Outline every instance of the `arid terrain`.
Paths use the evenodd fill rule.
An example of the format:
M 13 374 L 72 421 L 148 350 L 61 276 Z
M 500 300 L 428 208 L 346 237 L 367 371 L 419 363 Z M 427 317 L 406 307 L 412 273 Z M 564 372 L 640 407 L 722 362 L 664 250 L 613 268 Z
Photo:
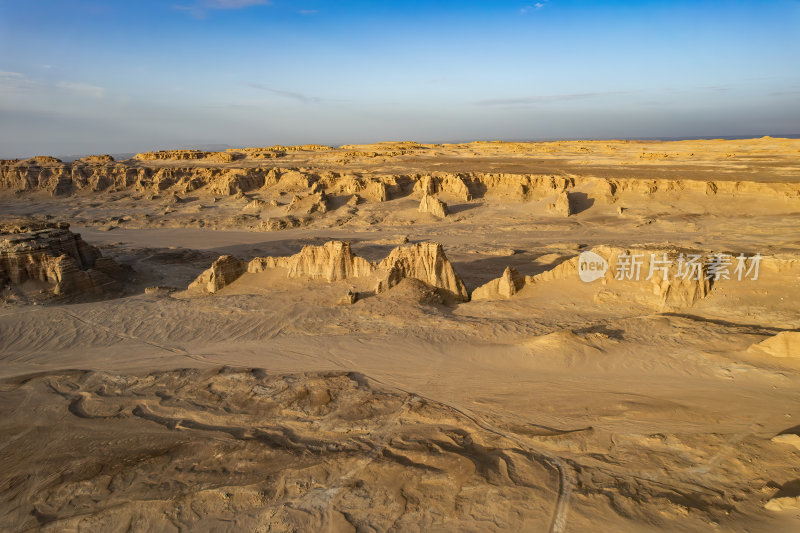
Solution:
M 97 155 L 65 163 L 52 157 L 0 161 L 0 531 L 289 531 L 800 532 L 800 139 L 763 138 L 745 140 L 497 142 L 434 145 L 404 142 L 343 146 L 279 146 L 210 152 L 182 150 L 143 153 L 124 161 Z

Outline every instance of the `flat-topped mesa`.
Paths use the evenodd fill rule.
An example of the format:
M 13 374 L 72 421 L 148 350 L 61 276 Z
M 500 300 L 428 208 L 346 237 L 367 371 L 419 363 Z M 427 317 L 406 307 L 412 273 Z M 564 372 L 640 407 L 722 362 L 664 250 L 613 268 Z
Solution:
M 142 161 L 167 160 L 199 160 L 201 159 L 220 162 L 231 162 L 235 160 L 237 154 L 234 152 L 213 152 L 188 149 L 190 150 L 163 150 L 152 152 L 137 153 L 134 157 L 134 159 Z
M 462 280 L 454 270 L 444 252 L 441 244 L 434 242 L 425 242 L 416 244 L 400 246 L 394 249 L 387 258 L 381 261 L 377 266 L 378 270 L 385 272 L 377 287 L 376 292 L 382 292 L 388 290 L 398 284 L 403 278 L 414 278 L 444 290 L 460 301 L 467 301 L 469 296 Z
M 86 156 L 75 161 L 80 163 L 95 164 L 103 164 L 116 162 L 113 156 L 106 154 L 102 155 L 92 155 Z
M 56 296 L 98 296 L 121 289 L 119 282 L 126 277 L 126 271 L 111 259 L 103 257 L 99 250 L 83 241 L 79 234 L 72 233 L 67 223 L 32 223 L 0 226 L 0 287 L 21 287 L 27 282 L 38 282 L 46 284 L 47 290 Z

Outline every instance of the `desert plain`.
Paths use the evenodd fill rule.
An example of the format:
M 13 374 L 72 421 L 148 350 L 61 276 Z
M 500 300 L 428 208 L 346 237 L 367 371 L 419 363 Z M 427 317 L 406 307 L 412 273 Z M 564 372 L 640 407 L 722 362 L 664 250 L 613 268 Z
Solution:
M 800 140 L 765 137 L 745 140 L 489 142 L 453 144 L 384 143 L 340 146 L 276 146 L 211 152 L 180 150 L 140 153 L 127 160 L 95 155 L 68 162 L 51 157 L 0 161 L 0 531 L 606 531 L 635 532 L 680 531 L 790 532 L 800 530 Z

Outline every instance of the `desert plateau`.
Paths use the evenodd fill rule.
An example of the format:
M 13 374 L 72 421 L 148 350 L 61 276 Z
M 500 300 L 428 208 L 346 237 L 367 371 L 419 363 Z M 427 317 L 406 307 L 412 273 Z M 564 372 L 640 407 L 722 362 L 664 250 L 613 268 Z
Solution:
M 800 139 L 758 138 L 746 140 L 494 142 L 451 144 L 385 143 L 331 147 L 315 145 L 141 153 L 123 161 L 100 155 L 65 163 L 51 156 L 2 161 L 0 168 L 0 281 L 3 285 L 0 312 L 0 529 L 55 531 L 795 531 L 800 523 Z M 586 257 L 600 257 L 606 267 L 584 281 Z
M 800 533 L 800 68 L 800 0 L 603 0 L 442 0 L 431 2 L 296 0 L 0 0 L 0 533 Z

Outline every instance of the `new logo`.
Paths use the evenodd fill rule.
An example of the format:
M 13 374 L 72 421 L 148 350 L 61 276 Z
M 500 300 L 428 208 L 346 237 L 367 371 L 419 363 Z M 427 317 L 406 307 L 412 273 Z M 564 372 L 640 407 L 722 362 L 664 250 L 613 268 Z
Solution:
M 579 255 L 578 271 L 580 278 L 583 282 L 592 282 L 604 277 L 609 267 L 608 263 L 602 256 L 590 251 L 584 251 Z

